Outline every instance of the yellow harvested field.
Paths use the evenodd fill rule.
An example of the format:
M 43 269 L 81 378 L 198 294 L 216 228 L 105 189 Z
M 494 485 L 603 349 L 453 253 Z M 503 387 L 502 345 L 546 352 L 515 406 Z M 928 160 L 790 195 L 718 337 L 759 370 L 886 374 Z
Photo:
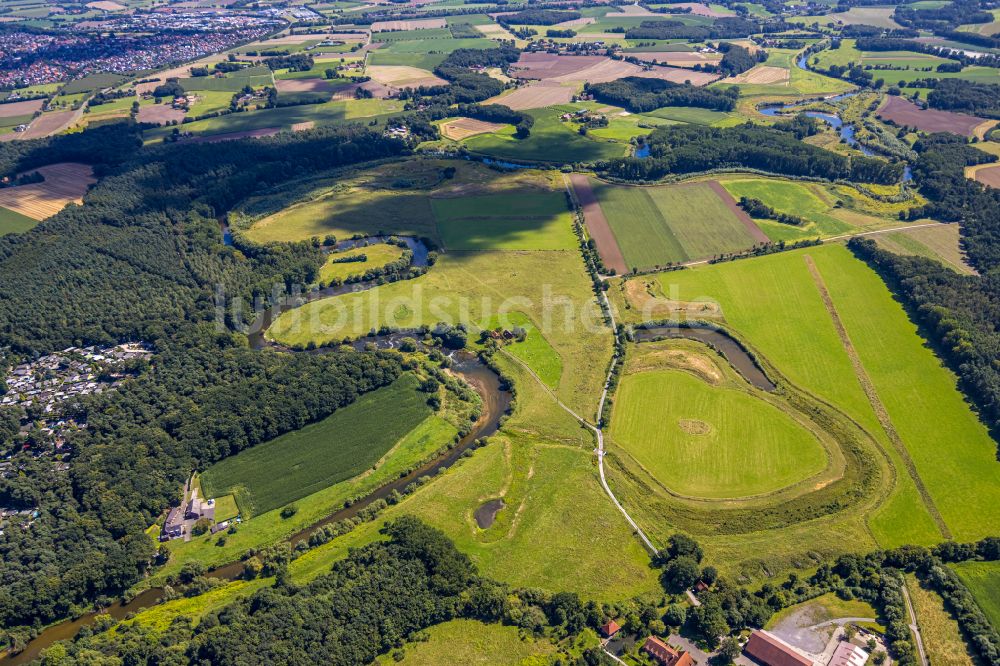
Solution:
M 279 93 L 315 92 L 332 93 L 338 88 L 329 81 L 321 78 L 308 78 L 306 79 L 275 79 L 275 87 Z
M 505 39 L 514 40 L 517 38 L 501 25 L 493 23 L 472 26 L 485 37 L 492 39 Z
M 469 118 L 457 118 L 445 122 L 440 125 L 441 132 L 447 138 L 458 141 L 475 135 L 494 132 L 502 128 L 502 124 L 495 123 Z
M 722 54 L 705 54 L 694 52 L 680 52 L 660 51 L 658 52 L 646 52 L 631 54 L 640 60 L 647 62 L 654 62 L 683 67 L 701 63 L 716 63 L 720 62 L 722 58 Z
M 276 44 L 299 44 L 308 41 L 330 41 L 353 42 L 362 42 L 367 41 L 367 35 L 363 33 L 323 33 L 319 34 L 308 34 L 284 35 L 271 39 L 266 40 L 260 43 L 263 47 Z
M 443 18 L 433 18 L 429 19 L 380 21 L 371 24 L 371 32 L 398 31 L 402 31 L 443 28 L 447 26 L 447 21 Z
M 722 80 L 723 83 L 750 84 L 772 84 L 789 83 L 790 71 L 785 68 L 763 65 L 759 65 L 735 77 L 730 77 Z
M 93 169 L 88 165 L 76 163 L 59 163 L 34 169 L 45 177 L 44 182 L 0 189 L 0 207 L 6 208 L 36 220 L 43 220 L 59 212 L 69 203 L 81 203 L 83 194 L 96 180 L 93 176 Z
M 547 85 L 543 83 L 539 83 L 518 88 L 512 92 L 488 99 L 483 104 L 501 104 L 515 110 L 524 110 L 568 103 L 572 100 L 574 89 L 570 87 L 557 85 Z
M 618 7 L 618 9 L 622 15 L 631 16 L 659 16 L 647 8 L 637 4 L 631 5 L 623 5 Z M 606 18 L 616 18 L 618 14 L 610 13 Z
M 23 132 L 15 134 L 14 137 L 19 140 L 25 140 L 46 137 L 57 132 L 62 130 L 71 124 L 83 112 L 68 110 L 43 114 L 32 121 L 28 129 Z
M 551 28 L 556 29 L 572 28 L 596 23 L 596 18 L 592 17 L 581 17 L 579 18 L 565 21 L 552 25 Z
M 584 82 L 595 83 L 601 83 L 613 81 L 623 77 L 638 75 L 642 68 L 627 62 L 610 59 L 602 59 L 601 61 L 574 72 L 569 73 L 559 76 L 552 77 L 550 80 L 563 83 L 580 83 Z
M 291 130 L 294 132 L 309 130 L 315 128 L 315 121 L 306 121 L 302 122 L 291 124 Z
M 369 66 L 365 72 L 373 80 L 382 84 L 401 88 L 425 86 L 446 85 L 446 81 L 426 70 L 408 66 L 386 66 Z
M 654 78 L 668 81 L 676 83 L 684 83 L 688 82 L 695 86 L 703 86 L 713 82 L 719 78 L 718 74 L 695 71 L 691 69 L 678 68 L 674 67 L 655 67 L 648 71 L 640 71 L 631 75 L 644 78 Z

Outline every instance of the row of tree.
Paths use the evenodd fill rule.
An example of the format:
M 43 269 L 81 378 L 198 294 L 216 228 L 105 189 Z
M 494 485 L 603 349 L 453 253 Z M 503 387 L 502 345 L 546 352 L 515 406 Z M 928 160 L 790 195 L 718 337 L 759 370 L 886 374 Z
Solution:
M 672 174 L 692 173 L 727 168 L 748 168 L 793 176 L 804 176 L 834 180 L 843 179 L 859 182 L 888 184 L 898 182 L 902 174 L 902 165 L 874 158 L 856 156 L 848 157 L 802 142 L 796 136 L 799 126 L 811 124 L 800 119 L 794 123 L 764 127 L 751 124 L 728 128 L 717 128 L 689 125 L 657 129 L 646 139 L 650 157 L 614 159 L 603 164 L 601 170 L 616 178 L 635 181 L 657 180 Z

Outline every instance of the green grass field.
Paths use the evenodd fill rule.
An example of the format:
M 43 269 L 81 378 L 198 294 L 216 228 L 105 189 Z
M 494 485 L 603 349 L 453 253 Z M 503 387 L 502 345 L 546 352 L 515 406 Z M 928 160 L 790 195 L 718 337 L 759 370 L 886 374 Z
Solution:
M 1000 528 L 1000 466 L 996 461 L 996 445 L 956 388 L 956 376 L 945 368 L 918 334 L 916 328 L 876 274 L 841 247 L 831 247 L 830 251 L 814 253 L 817 265 L 824 277 L 839 314 L 878 393 L 917 467 L 919 473 L 949 527 L 957 539 L 972 540 L 995 534 Z
M 560 121 L 559 116 L 567 110 L 577 110 L 572 106 L 555 106 L 525 111 L 536 119 L 528 139 L 516 139 L 513 127 L 495 133 L 478 135 L 465 140 L 464 144 L 473 152 L 504 159 L 538 162 L 586 162 L 624 156 L 629 148 L 623 144 L 580 136 L 572 124 Z M 497 102 L 502 104 L 502 98 Z
M 562 375 L 563 366 L 561 357 L 548 341 L 544 335 L 524 312 L 516 311 L 495 316 L 484 328 L 492 330 L 499 326 L 504 328 L 521 327 L 527 331 L 527 336 L 524 341 L 505 344 L 503 350 L 526 364 L 549 388 L 557 389 Z
M 372 33 L 372 42 L 390 43 L 403 41 L 420 40 L 431 40 L 435 41 L 448 40 L 453 39 L 450 32 L 447 27 L 444 28 L 429 28 L 410 30 L 386 31 Z
M 232 493 L 237 496 L 241 512 L 246 515 L 262 514 L 359 474 L 373 465 L 403 437 L 432 412 L 426 403 L 426 395 L 417 391 L 418 380 L 412 375 L 405 375 L 392 385 L 367 394 L 323 420 L 246 450 L 212 465 L 202 475 L 205 492 L 210 496 Z
M 737 117 L 733 114 L 692 107 L 663 107 L 640 115 L 643 116 L 680 122 L 704 125 L 712 125 L 723 124 Z
M 246 86 L 257 87 L 273 84 L 273 78 L 271 73 L 263 74 L 246 74 L 241 72 L 232 74 L 223 78 L 217 78 L 210 76 L 178 79 L 178 83 L 188 92 L 206 91 L 235 93 L 240 91 Z
M 447 29 L 442 29 L 449 35 L 447 38 L 427 39 L 397 40 L 391 41 L 373 53 L 385 53 L 397 55 L 404 54 L 449 54 L 455 50 L 462 48 L 485 49 L 496 48 L 497 44 L 489 39 L 479 38 L 453 39 Z
M 521 638 L 518 628 L 497 623 L 486 624 L 473 620 L 458 619 L 433 626 L 427 631 L 428 640 L 407 644 L 403 650 L 405 657 L 398 662 L 388 655 L 379 658 L 378 664 L 388 666 L 397 663 L 407 666 L 434 666 L 445 663 L 464 664 L 475 664 L 479 666 L 521 666 L 533 659 L 543 660 L 557 649 L 551 642 L 543 638 Z
M 236 517 L 239 513 L 239 509 L 234 495 L 228 494 L 213 498 L 215 501 L 215 512 L 214 516 L 217 523 Z
M 897 468 L 897 487 L 886 503 L 870 519 L 872 530 L 883 545 L 936 542 L 941 539 L 902 463 L 887 440 L 865 396 L 802 255 L 812 255 L 865 368 L 941 514 L 956 538 L 973 539 L 997 531 L 1000 521 L 995 445 L 956 391 L 954 375 L 942 367 L 877 276 L 840 246 L 832 245 L 747 261 L 664 274 L 659 280 L 660 292 L 677 301 L 716 300 L 728 324 L 744 335 L 793 382 L 835 404 L 858 421 L 879 441 Z
M 562 250 L 574 248 L 578 242 L 572 228 L 572 219 L 563 193 L 554 192 L 545 194 L 485 195 L 457 198 L 437 198 L 431 200 L 431 207 L 437 221 L 439 236 L 447 250 Z
M 937 665 L 956 666 L 976 666 L 980 663 L 962 636 L 958 623 L 952 617 L 941 596 L 934 591 L 926 588 L 911 574 L 905 576 L 906 585 L 910 595 L 917 621 L 930 663 Z
M 397 246 L 380 243 L 357 249 L 331 255 L 327 261 L 320 269 L 319 280 L 328 283 L 333 279 L 345 280 L 351 276 L 362 275 L 369 269 L 380 267 L 399 259 L 405 250 Z M 365 255 L 366 261 L 346 262 L 335 262 L 334 260 L 358 255 Z
M 116 74 L 106 73 L 96 73 L 69 82 L 62 88 L 61 93 L 68 95 L 87 92 L 104 88 L 117 86 L 125 80 L 125 78 Z
M 291 129 L 292 125 L 312 121 L 317 126 L 332 126 L 388 117 L 403 109 L 398 100 L 363 99 L 328 102 L 323 104 L 310 104 L 230 114 L 188 123 L 183 126 L 184 131 L 200 135 L 212 135 L 269 128 Z M 155 141 L 169 134 L 172 128 L 159 128 L 144 133 L 144 141 Z
M 886 65 L 905 69 L 897 69 L 873 71 L 873 75 L 884 80 L 886 86 L 924 78 L 953 78 L 986 83 L 1000 83 L 1000 73 L 997 69 L 973 65 L 967 66 L 960 72 L 936 72 L 936 66 L 952 61 L 932 55 L 909 51 L 863 52 L 855 48 L 856 40 L 844 39 L 839 49 L 827 49 L 814 56 L 820 67 L 827 68 L 831 65 L 846 65 L 850 63 L 869 65 Z M 929 66 L 932 71 L 921 71 Z
M 9 209 L 0 207 L 0 236 L 12 233 L 21 233 L 29 230 L 35 227 L 40 222 Z
M 764 628 L 769 630 L 780 624 L 787 618 L 805 609 L 810 613 L 809 618 L 816 623 L 844 617 L 878 617 L 875 609 L 868 603 L 859 599 L 849 600 L 843 600 L 834 593 L 827 593 L 805 602 L 787 607 L 771 616 Z
M 647 268 L 690 259 L 703 258 L 747 248 L 755 242 L 742 223 L 708 185 L 704 183 L 650 187 L 627 187 L 595 182 L 592 186 L 628 265 L 632 267 Z
M 1000 562 L 995 561 L 991 562 L 968 562 L 951 565 L 965 585 L 975 598 L 977 603 L 986 615 L 994 627 L 1000 629 Z
M 822 470 L 826 464 L 826 454 L 814 436 L 778 408 L 742 390 L 714 386 L 683 371 L 657 370 L 628 375 L 621 382 L 616 396 L 611 427 L 611 436 L 672 491 L 693 497 L 730 498 L 762 494 L 792 485 Z
M 426 70 L 432 72 L 447 56 L 443 53 L 428 53 L 424 54 L 404 53 L 399 53 L 383 48 L 370 53 L 368 60 L 368 65 L 377 66 L 408 66 Z

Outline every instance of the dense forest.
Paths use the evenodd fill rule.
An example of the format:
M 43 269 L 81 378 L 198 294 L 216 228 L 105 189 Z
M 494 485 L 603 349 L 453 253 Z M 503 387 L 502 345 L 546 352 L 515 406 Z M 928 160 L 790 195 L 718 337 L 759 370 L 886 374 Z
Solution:
M 705 108 L 718 111 L 732 111 L 740 94 L 737 88 L 720 90 L 697 87 L 689 84 L 680 84 L 658 79 L 639 77 L 625 77 L 614 81 L 603 83 L 585 84 L 585 91 L 593 95 L 599 101 L 624 107 L 634 113 L 647 112 L 665 106 L 685 106 Z
M 932 108 L 953 111 L 958 111 L 988 118 L 1000 118 L 1000 85 L 967 81 L 956 79 L 941 79 L 927 95 L 928 105 Z
M 536 9 L 532 8 L 498 16 L 498 21 L 503 25 L 554 25 L 562 22 L 581 18 L 582 14 L 578 11 L 567 11 L 548 9 Z
M 195 464 L 208 462 L 319 419 L 363 393 L 392 381 L 400 371 L 399 360 L 380 354 L 345 353 L 323 358 L 256 353 L 218 324 L 242 325 L 250 316 L 226 307 L 312 281 L 323 256 L 308 243 L 268 247 L 224 247 L 217 219 L 234 204 L 260 188 L 336 166 L 405 152 L 406 144 L 360 128 L 322 129 L 255 140 L 156 147 L 139 151 L 133 128 L 124 123 L 42 142 L 11 142 L 0 145 L 0 162 L 9 172 L 69 158 L 97 163 L 102 178 L 85 197 L 86 206 L 71 206 L 30 232 L 0 238 L 0 350 L 11 359 L 82 344 L 143 340 L 155 345 L 150 370 L 112 392 L 85 399 L 79 416 L 93 426 L 73 440 L 74 456 L 68 473 L 23 453 L 16 461 L 24 474 L 0 479 L 0 505 L 38 509 L 39 515 L 29 530 L 12 530 L 0 544 L 0 624 L 8 628 L 57 619 L 99 598 L 118 594 L 135 582 L 152 558 L 152 545 L 143 531 L 177 495 L 182 481 Z
M 936 262 L 916 257 L 899 256 L 882 250 L 869 241 L 855 240 L 849 246 L 873 266 L 902 300 L 946 361 L 959 376 L 962 390 L 978 408 L 981 417 L 995 435 L 1000 429 L 1000 369 L 996 361 L 1000 356 L 1000 271 L 1000 193 L 965 177 L 963 166 L 996 161 L 996 157 L 978 150 L 963 139 L 950 134 L 934 134 L 915 143 L 918 158 L 912 166 L 915 179 L 930 203 L 909 211 L 909 219 L 928 217 L 959 224 L 965 249 L 971 263 L 981 276 L 962 276 Z
M 683 39 L 696 40 L 719 39 L 734 39 L 745 38 L 748 34 L 784 32 L 789 26 L 782 21 L 758 22 L 738 17 L 717 18 L 710 26 L 689 25 L 677 20 L 650 19 L 642 21 L 638 27 L 627 29 L 624 36 L 628 39 Z
M 799 141 L 796 135 L 797 125 L 793 123 L 771 127 L 756 126 L 749 123 L 738 127 L 716 128 L 688 125 L 657 129 L 647 139 L 651 154 L 646 158 L 624 158 L 612 160 L 603 165 L 602 170 L 616 178 L 635 181 L 656 180 L 672 174 L 692 173 L 723 168 L 748 168 L 793 176 L 804 176 L 828 179 L 845 179 L 858 182 L 897 183 L 902 175 L 902 165 L 878 159 L 858 156 L 847 157 Z

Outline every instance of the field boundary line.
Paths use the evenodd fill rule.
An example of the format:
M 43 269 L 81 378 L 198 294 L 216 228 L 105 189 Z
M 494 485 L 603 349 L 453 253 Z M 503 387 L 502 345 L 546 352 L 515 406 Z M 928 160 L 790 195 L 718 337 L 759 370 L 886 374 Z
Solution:
M 901 458 L 923 501 L 928 512 L 944 538 L 952 540 L 952 535 L 923 481 L 909 452 L 895 427 L 887 410 L 881 400 L 851 340 L 818 268 L 810 255 L 807 254 L 803 257 L 844 349 L 848 356 L 857 378 L 883 430 Z

